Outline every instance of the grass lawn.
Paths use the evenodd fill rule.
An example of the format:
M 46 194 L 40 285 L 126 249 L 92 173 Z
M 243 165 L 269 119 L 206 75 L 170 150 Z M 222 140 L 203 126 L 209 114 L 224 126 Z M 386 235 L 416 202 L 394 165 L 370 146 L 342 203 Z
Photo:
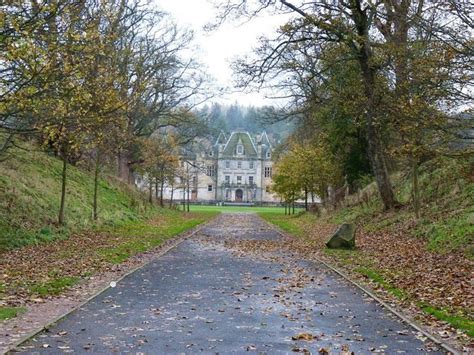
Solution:
M 26 308 L 22 307 L 12 307 L 0 306 L 0 321 L 5 320 L 12 319 L 10 318 L 15 318 L 17 315 L 26 311 Z
M 258 213 L 262 218 L 284 230 L 284 231 L 299 237 L 304 237 L 304 232 L 299 222 L 303 219 L 305 220 L 312 215 L 306 214 L 300 215 L 295 211 L 298 214 L 292 215 L 284 215 L 284 209 L 283 214 L 279 211 L 267 211 L 261 211 Z
M 271 214 L 275 214 L 284 215 L 285 211 L 284 207 L 273 207 L 251 206 L 224 206 L 202 205 L 190 205 L 190 212 L 197 212 L 212 211 L 225 213 L 236 212 L 243 212 L 264 214 L 268 213 Z M 295 208 L 295 214 L 301 211 L 304 209 L 299 208 Z
M 0 163 L 0 252 L 6 251 L 24 246 L 64 239 L 75 233 L 105 226 L 117 226 L 146 220 L 155 213 L 156 208 L 150 208 L 146 201 L 146 196 L 132 187 L 113 176 L 104 173 L 99 182 L 98 199 L 99 218 L 95 222 L 92 217 L 92 209 L 94 178 L 92 174 L 86 170 L 79 167 L 69 166 L 66 199 L 66 226 L 58 227 L 56 223 L 61 191 L 61 180 L 62 162 L 53 156 L 37 151 L 36 147 L 31 147 L 32 151 L 12 150 L 14 157 Z

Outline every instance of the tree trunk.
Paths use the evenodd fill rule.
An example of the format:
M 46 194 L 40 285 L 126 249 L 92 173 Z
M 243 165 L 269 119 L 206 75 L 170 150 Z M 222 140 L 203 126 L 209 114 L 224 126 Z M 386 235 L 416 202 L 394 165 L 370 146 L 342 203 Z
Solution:
M 295 212 L 295 203 L 293 200 L 292 205 L 292 213 L 294 216 Z
M 151 180 L 149 180 L 149 203 L 152 204 L 153 202 L 153 184 Z
M 98 195 L 98 184 L 100 169 L 100 154 L 98 150 L 95 163 L 94 180 L 94 185 L 93 206 L 93 217 L 94 221 L 97 221 L 98 217 L 98 205 L 97 201 Z
M 120 149 L 117 155 L 118 173 L 119 178 L 128 183 L 130 182 L 130 170 L 128 164 L 128 158 L 127 153 Z
M 116 162 L 117 164 L 116 169 L 117 167 L 116 173 L 119 178 L 121 175 L 121 153 L 119 149 L 116 154 Z
M 65 210 L 65 199 L 66 195 L 67 179 L 67 159 L 64 155 L 63 158 L 62 179 L 60 207 L 58 218 L 58 224 L 62 226 L 65 224 L 65 220 L 64 216 Z
M 164 207 L 164 200 L 163 196 L 164 190 L 164 179 L 163 177 L 161 181 L 160 192 L 160 206 L 163 207 Z
M 307 211 L 309 210 L 308 205 L 308 191 L 309 190 L 305 189 L 305 210 Z
M 188 184 L 187 189 L 187 212 L 190 212 L 190 189 Z
M 368 146 L 368 150 L 369 158 L 376 181 L 378 189 L 384 205 L 385 210 L 389 210 L 398 206 L 400 204 L 396 201 L 393 190 L 381 145 L 381 143 L 375 128 L 371 123 L 367 128 Z
M 183 211 L 186 211 L 186 188 L 183 184 L 183 197 L 182 199 Z
M 413 156 L 412 163 L 413 184 L 413 191 L 414 209 L 416 218 L 419 219 L 420 217 L 420 199 L 419 194 L 418 173 L 418 164 L 419 166 L 417 159 Z
M 285 211 L 285 215 L 287 215 L 287 204 L 285 201 L 284 205 Z
M 158 178 L 155 178 L 155 199 L 158 200 Z
M 128 180 L 128 184 L 133 185 L 135 185 L 134 171 L 131 165 L 127 162 L 127 170 Z
M 171 190 L 170 201 L 170 209 L 173 205 L 174 189 L 174 188 L 175 187 L 171 186 Z
M 366 13 L 358 5 L 354 10 L 354 14 L 353 19 L 356 25 L 357 33 L 361 39 L 358 47 L 356 47 L 357 56 L 361 70 L 364 86 L 364 92 L 367 100 L 366 117 L 366 127 L 368 146 L 368 153 L 370 162 L 383 203 L 386 210 L 392 209 L 399 205 L 395 198 L 388 171 L 385 158 L 384 150 L 379 133 L 379 127 L 376 119 L 378 100 L 376 92 L 376 73 L 372 63 L 373 55 L 369 40 L 369 20 Z
M 361 64 L 365 86 L 365 91 L 368 102 L 366 113 L 366 127 L 369 159 L 375 178 L 380 195 L 384 205 L 385 210 L 394 209 L 399 203 L 396 201 L 387 167 L 383 146 L 380 138 L 379 131 L 374 121 L 376 109 L 375 86 L 375 79 L 373 70 L 369 66 L 368 62 L 361 62 Z

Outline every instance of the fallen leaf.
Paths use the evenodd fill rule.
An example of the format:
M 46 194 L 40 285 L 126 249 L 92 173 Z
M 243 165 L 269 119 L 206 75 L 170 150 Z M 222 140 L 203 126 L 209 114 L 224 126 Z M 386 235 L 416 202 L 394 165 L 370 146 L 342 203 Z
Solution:
M 294 336 L 292 336 L 292 340 L 298 340 L 311 341 L 317 338 L 313 335 L 309 333 L 301 333 Z

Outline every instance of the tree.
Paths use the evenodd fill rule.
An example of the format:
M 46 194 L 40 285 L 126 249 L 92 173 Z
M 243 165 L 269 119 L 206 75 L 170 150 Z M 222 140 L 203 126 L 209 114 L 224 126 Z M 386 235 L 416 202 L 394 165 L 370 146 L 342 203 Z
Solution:
M 227 123 L 227 127 L 232 130 L 239 129 L 243 128 L 243 123 L 244 115 L 241 109 L 236 102 L 234 104 L 230 106 L 226 112 L 226 116 L 225 116 Z
M 10 147 L 16 144 L 16 135 L 28 135 L 35 132 L 36 118 L 34 112 L 35 107 L 48 91 L 48 84 L 55 80 L 54 72 L 57 58 L 51 51 L 51 43 L 54 39 L 56 30 L 55 18 L 73 6 L 68 2 L 59 3 L 55 2 L 47 3 L 12 1 L 0 6 L 0 64 L 1 68 L 0 75 L 0 155 L 5 154 Z
M 248 2 L 236 1 L 227 2 L 221 20 L 233 15 L 251 17 L 264 10 L 289 12 L 298 16 L 281 26 L 278 37 L 274 40 L 264 39 L 256 51 L 257 57 L 253 60 L 247 59 L 236 62 L 237 71 L 241 74 L 242 87 L 254 82 L 260 85 L 270 79 L 286 78 L 280 84 L 280 88 L 291 88 L 293 84 L 282 73 L 294 73 L 294 53 L 303 58 L 311 70 L 302 73 L 321 74 L 319 65 L 322 51 L 330 44 L 340 44 L 347 49 L 348 57 L 357 63 L 361 79 L 361 90 L 364 100 L 364 126 L 367 142 L 367 152 L 382 200 L 386 209 L 391 209 L 399 205 L 394 195 L 388 171 L 386 146 L 383 137 L 385 127 L 392 128 L 390 115 L 386 114 L 383 103 L 386 95 L 395 92 L 397 97 L 403 97 L 407 76 L 407 59 L 411 55 L 409 43 L 421 29 L 431 23 L 437 24 L 424 32 L 431 38 L 440 38 L 451 43 L 456 36 L 456 21 L 439 21 L 440 16 L 452 16 L 453 11 L 438 7 L 431 1 L 415 1 L 407 0 L 371 2 L 363 2 L 355 0 L 323 1 L 314 1 L 296 5 L 289 1 L 281 0 L 261 0 L 254 6 Z M 458 82 L 456 91 L 462 95 L 460 76 L 455 76 Z M 298 76 L 302 80 L 310 80 L 315 77 Z M 303 100 L 312 92 L 303 91 Z M 466 38 L 461 38 L 460 43 L 467 44 Z M 395 51 L 394 42 L 399 46 Z M 466 59 L 466 50 L 463 54 Z
M 297 96 L 296 103 L 300 111 L 294 136 L 307 141 L 318 140 L 321 134 L 330 153 L 341 165 L 342 173 L 347 179 L 351 187 L 356 188 L 360 178 L 371 173 L 370 163 L 367 158 L 367 144 L 364 121 L 365 102 L 360 74 L 357 67 L 357 62 L 349 57 L 347 51 L 342 45 L 327 45 L 321 52 L 321 59 L 317 68 L 312 68 L 307 65 L 306 57 L 291 53 L 287 54 L 292 60 L 294 84 L 294 91 Z M 387 139 L 386 129 L 382 129 L 382 137 L 386 145 Z
M 50 17 L 50 25 L 55 29 L 47 45 L 50 53 L 55 59 L 52 75 L 53 79 L 49 82 L 43 98 L 34 106 L 33 111 L 36 118 L 35 128 L 42 133 L 43 143 L 55 152 L 63 160 L 60 206 L 58 216 L 58 223 L 62 226 L 65 222 L 65 214 L 67 179 L 67 168 L 68 162 L 74 162 L 81 154 L 82 146 L 86 143 L 89 136 L 97 127 L 97 117 L 93 98 L 94 94 L 87 85 L 90 81 L 92 75 L 98 74 L 95 69 L 91 74 L 90 68 L 97 68 L 95 61 L 96 51 L 101 49 L 96 46 L 97 34 L 93 19 L 87 16 L 87 9 L 84 3 L 66 8 L 56 17 Z
M 272 191 L 284 201 L 285 205 L 285 214 L 288 207 L 288 214 L 291 214 L 291 207 L 297 199 L 301 196 L 302 188 L 301 184 L 296 177 L 292 168 L 292 164 L 291 157 L 285 155 L 275 167 L 275 172 L 272 177 Z
M 124 140 L 122 147 L 118 152 L 119 175 L 128 182 L 132 182 L 133 166 L 137 163 L 132 157 L 135 141 L 134 137 L 148 137 L 158 130 L 169 127 L 179 128 L 187 125 L 191 116 L 182 114 L 183 110 L 189 112 L 200 103 L 206 100 L 209 95 L 205 87 L 205 76 L 200 72 L 199 67 L 193 60 L 185 60 L 180 56 L 181 52 L 187 48 L 192 39 L 192 33 L 187 31 L 181 32 L 176 26 L 169 23 L 164 14 L 143 6 L 137 1 L 132 1 L 132 5 L 126 4 L 123 9 L 125 19 L 116 29 L 120 36 L 116 44 L 116 50 L 121 53 L 117 64 L 120 69 L 120 82 L 119 87 L 121 98 L 125 105 L 128 139 Z
M 340 167 L 335 163 L 335 159 L 330 152 L 323 136 L 316 141 L 299 142 L 290 140 L 290 144 L 288 150 L 276 161 L 272 188 L 280 197 L 290 205 L 294 203 L 300 196 L 304 196 L 306 209 L 308 209 L 308 194 L 316 195 L 323 199 L 327 196 L 328 187 L 335 185 L 341 181 Z

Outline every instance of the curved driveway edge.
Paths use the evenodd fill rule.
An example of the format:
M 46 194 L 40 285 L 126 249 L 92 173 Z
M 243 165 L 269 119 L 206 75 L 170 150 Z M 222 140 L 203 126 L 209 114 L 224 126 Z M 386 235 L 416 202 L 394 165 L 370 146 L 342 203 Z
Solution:
M 215 217 L 211 221 L 205 222 L 167 240 L 157 247 L 146 252 L 135 255 L 122 263 L 112 266 L 110 270 L 93 276 L 77 284 L 60 296 L 42 300 L 42 302 L 33 304 L 28 306 L 28 311 L 8 321 L 0 322 L 0 355 L 12 351 L 21 344 L 43 331 L 78 309 L 105 291 L 110 288 L 110 281 L 118 281 L 141 268 L 153 260 L 165 254 L 170 250 L 194 235 L 202 228 L 212 221 Z
M 431 330 L 425 329 L 424 325 L 420 324 L 407 315 L 404 314 L 403 311 L 397 309 L 383 300 L 367 287 L 361 284 L 352 278 L 343 271 L 325 261 L 313 256 L 315 260 L 334 272 L 358 288 L 376 301 L 386 309 L 402 320 L 404 322 L 422 334 L 434 343 L 437 344 L 446 351 L 453 354 L 460 354 L 461 352 L 457 350 L 452 346 L 444 342 L 429 331 Z M 294 238 L 291 234 L 287 233 L 276 225 L 275 225 L 267 221 L 266 222 L 271 226 L 284 238 Z

